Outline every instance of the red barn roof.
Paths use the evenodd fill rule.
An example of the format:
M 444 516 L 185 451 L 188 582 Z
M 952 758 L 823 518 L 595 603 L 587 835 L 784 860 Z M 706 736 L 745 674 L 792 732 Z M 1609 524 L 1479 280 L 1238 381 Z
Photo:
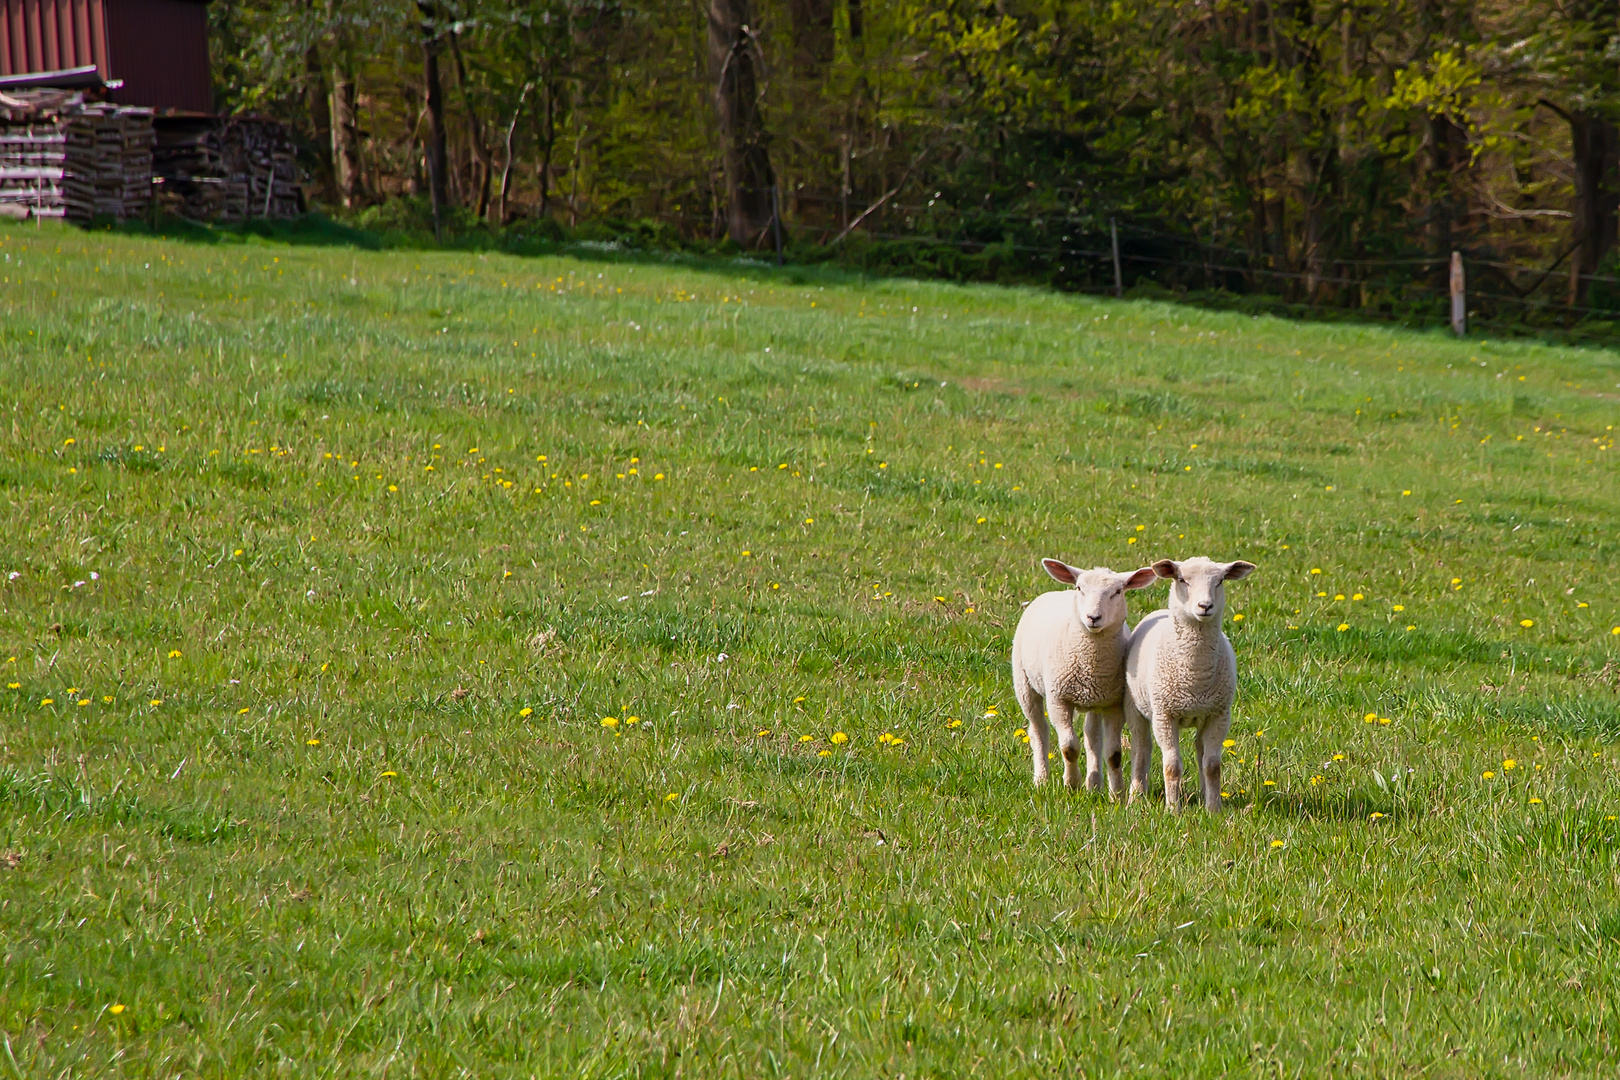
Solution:
M 95 66 L 104 80 L 122 82 L 110 95 L 113 102 L 177 111 L 209 113 L 213 108 L 207 39 L 206 0 L 0 0 L 0 77 Z

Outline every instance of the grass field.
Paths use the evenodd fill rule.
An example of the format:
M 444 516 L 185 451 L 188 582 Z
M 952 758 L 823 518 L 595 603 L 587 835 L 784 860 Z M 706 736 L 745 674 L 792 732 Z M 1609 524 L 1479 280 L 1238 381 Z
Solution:
M 1620 1025 L 1620 355 L 1358 327 L 1301 325 L 1152 304 L 585 253 L 550 259 L 167 241 L 28 226 L 0 229 L 0 1074 L 73 1075 L 678 1076 L 1615 1076 Z M 1240 685 L 1221 817 L 1032 786 L 1005 663 L 1021 603 L 1049 587 L 1039 556 L 1124 568 L 1198 553 L 1260 565 L 1227 593 Z M 1132 595 L 1136 615 L 1165 603 L 1163 586 Z

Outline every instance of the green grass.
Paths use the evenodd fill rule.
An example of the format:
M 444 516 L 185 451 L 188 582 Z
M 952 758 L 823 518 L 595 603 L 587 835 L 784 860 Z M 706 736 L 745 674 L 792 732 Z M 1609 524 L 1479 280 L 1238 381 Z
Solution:
M 1620 998 L 1620 536 L 1620 356 L 1013 291 L 673 263 L 187 243 L 28 226 L 0 228 L 0 688 L 0 789 L 0 1070 L 24 1076 L 269 1074 L 671 1076 L 1612 1075 Z M 1258 563 L 1227 609 L 1241 671 L 1226 813 L 1218 819 L 1032 786 L 1004 664 L 1022 601 L 1049 587 L 1037 557 L 1122 568 L 1193 553 Z M 1133 595 L 1137 615 L 1163 603 L 1163 588 Z

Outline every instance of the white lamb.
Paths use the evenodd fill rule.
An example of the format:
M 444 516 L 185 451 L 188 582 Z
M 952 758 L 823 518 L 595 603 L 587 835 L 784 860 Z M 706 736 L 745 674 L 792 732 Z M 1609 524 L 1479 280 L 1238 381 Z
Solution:
M 1180 727 L 1195 727 L 1195 757 L 1201 770 L 1204 806 L 1210 812 L 1220 810 L 1222 743 L 1228 733 L 1236 684 L 1235 654 L 1221 627 L 1225 603 L 1224 582 L 1243 579 L 1257 567 L 1243 560 L 1220 564 L 1202 556 L 1179 562 L 1161 559 L 1151 569 L 1172 581 L 1167 609 L 1155 611 L 1142 620 L 1133 635 L 1126 664 L 1127 693 L 1125 707 L 1131 730 L 1132 762 L 1131 800 L 1145 793 L 1152 753 L 1148 738 L 1149 728 L 1162 753 L 1166 804 L 1171 810 L 1180 811 L 1183 771 L 1179 745 Z
M 1119 574 L 1107 568 L 1081 570 L 1054 559 L 1041 560 L 1049 576 L 1074 588 L 1044 593 L 1027 606 L 1015 631 L 1011 659 L 1015 694 L 1026 717 L 1036 786 L 1044 784 L 1048 776 L 1048 730 L 1044 714 L 1049 711 L 1064 761 L 1064 781 L 1069 788 L 1079 788 L 1078 747 L 1073 724 L 1074 710 L 1085 712 L 1086 786 L 1094 791 L 1101 787 L 1101 761 L 1107 760 L 1110 792 L 1117 796 L 1123 791 L 1120 751 L 1125 689 L 1124 664 L 1131 638 L 1124 591 L 1152 585 L 1156 575 L 1152 567 Z

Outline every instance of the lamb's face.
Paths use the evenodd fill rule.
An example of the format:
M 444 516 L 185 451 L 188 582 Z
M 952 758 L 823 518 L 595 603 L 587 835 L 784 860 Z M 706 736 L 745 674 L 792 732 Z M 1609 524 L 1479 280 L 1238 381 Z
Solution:
M 1100 634 L 1118 628 L 1127 616 L 1126 591 L 1141 588 L 1154 582 L 1156 572 L 1149 566 L 1131 573 L 1117 573 L 1104 566 L 1084 571 L 1054 559 L 1044 559 L 1043 566 L 1054 579 L 1074 587 L 1075 617 L 1089 633 Z
M 1168 605 L 1172 618 L 1182 622 L 1219 624 L 1224 612 L 1224 582 L 1244 578 L 1255 569 L 1254 564 L 1239 560 L 1231 563 L 1217 563 L 1205 557 L 1196 557 L 1182 561 L 1163 560 L 1152 567 L 1157 574 L 1172 581 Z
M 1081 625 L 1089 632 L 1097 634 L 1117 628 L 1126 619 L 1127 607 L 1124 589 L 1129 575 L 1116 573 L 1106 568 L 1097 568 L 1084 572 L 1076 577 L 1074 598 L 1076 615 Z

